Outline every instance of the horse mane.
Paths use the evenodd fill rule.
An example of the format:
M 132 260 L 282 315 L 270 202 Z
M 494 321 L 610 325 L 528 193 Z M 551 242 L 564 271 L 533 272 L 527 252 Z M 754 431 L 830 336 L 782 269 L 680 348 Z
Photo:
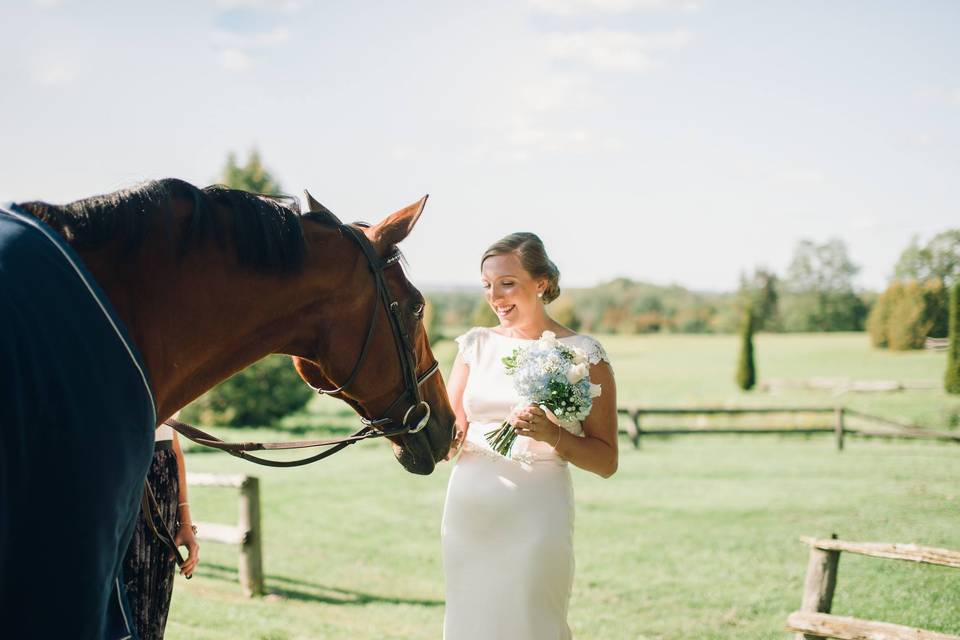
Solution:
M 169 178 L 144 183 L 127 189 L 83 199 L 64 205 L 53 205 L 43 202 L 20 203 L 21 207 L 50 226 L 78 248 L 98 249 L 119 238 L 125 239 L 125 250 L 132 254 L 142 246 L 155 220 L 159 217 L 168 237 L 173 238 L 172 215 L 173 200 L 184 200 L 192 204 L 192 210 L 179 249 L 181 257 L 191 250 L 202 245 L 212 236 L 222 249 L 224 238 L 216 213 L 217 207 L 225 207 L 233 213 L 233 240 L 241 263 L 265 271 L 300 271 L 306 252 L 298 200 L 292 197 L 258 194 L 216 185 L 199 188 L 182 180 Z

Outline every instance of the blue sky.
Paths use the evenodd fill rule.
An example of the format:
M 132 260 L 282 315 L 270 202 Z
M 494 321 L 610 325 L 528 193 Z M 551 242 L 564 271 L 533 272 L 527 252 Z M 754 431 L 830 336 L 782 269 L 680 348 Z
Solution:
M 619 276 L 713 290 L 734 289 L 740 272 L 762 264 L 783 273 L 799 239 L 843 238 L 861 269 L 858 285 L 881 289 L 908 240 L 960 225 L 960 3 L 950 1 L 522 0 L 391 2 L 284 0 L 133 1 L 27 0 L 0 4 L 0 81 L 5 90 L 0 125 L 0 199 L 66 201 L 169 175 L 203 185 L 214 181 L 228 152 L 256 148 L 289 192 L 306 188 L 343 218 L 375 220 L 429 192 L 432 198 L 418 227 L 404 246 L 416 284 L 475 284 L 482 249 L 506 233 L 523 229 L 538 232 L 563 273 L 561 284 L 584 286 Z

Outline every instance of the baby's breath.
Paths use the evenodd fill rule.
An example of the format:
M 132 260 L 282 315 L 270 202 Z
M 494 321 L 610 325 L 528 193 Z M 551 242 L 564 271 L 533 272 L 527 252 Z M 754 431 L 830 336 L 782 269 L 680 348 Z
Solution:
M 502 359 L 506 374 L 513 378 L 513 387 L 524 403 L 544 406 L 554 414 L 563 426 L 569 426 L 586 418 L 592 407 L 591 387 L 586 356 L 582 350 L 560 343 L 552 332 L 545 332 L 541 338 L 524 347 L 519 347 Z M 516 438 L 516 433 L 509 422 L 504 422 L 501 427 L 485 434 L 493 449 L 505 456 L 510 457 L 510 450 Z

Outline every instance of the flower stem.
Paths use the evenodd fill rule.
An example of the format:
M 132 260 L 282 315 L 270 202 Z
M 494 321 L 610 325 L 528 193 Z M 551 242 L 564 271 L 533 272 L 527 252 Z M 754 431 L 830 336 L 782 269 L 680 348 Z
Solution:
M 517 437 L 517 433 L 513 427 L 509 422 L 503 422 L 500 427 L 485 433 L 485 437 L 493 450 L 505 457 L 510 458 L 510 451 Z

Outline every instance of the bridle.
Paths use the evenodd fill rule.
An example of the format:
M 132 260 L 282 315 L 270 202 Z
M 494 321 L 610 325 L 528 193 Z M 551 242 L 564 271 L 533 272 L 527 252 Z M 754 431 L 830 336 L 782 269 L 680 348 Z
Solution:
M 376 288 L 376 295 L 364 342 L 355 365 L 345 382 L 333 389 L 323 389 L 308 383 L 320 395 L 340 396 L 354 381 L 365 362 L 374 333 L 380 308 L 383 307 L 391 327 L 404 381 L 404 389 L 384 412 L 384 417 L 374 418 L 361 415 L 362 428 L 348 436 L 322 440 L 268 443 L 249 442 L 243 443 L 229 443 L 173 418 L 166 420 L 166 424 L 196 443 L 218 449 L 240 458 L 262 465 L 277 467 L 295 467 L 321 460 L 359 441 L 376 438 L 418 433 L 426 427 L 431 416 L 431 406 L 421 398 L 420 386 L 438 372 L 439 365 L 436 361 L 422 373 L 417 374 L 412 339 L 404 325 L 399 302 L 392 298 L 383 272 L 401 259 L 400 253 L 396 251 L 385 259 L 380 257 L 362 230 L 367 224 L 344 225 L 330 210 L 324 209 L 304 215 L 333 225 L 357 244 L 363 252 L 373 276 Z M 277 461 L 250 455 L 249 451 L 299 449 L 325 446 L 331 447 L 310 457 L 289 461 Z M 411 402 L 398 425 L 389 415 L 407 397 Z M 416 420 L 417 411 L 422 408 L 423 416 Z
M 345 382 L 335 389 L 323 389 L 308 383 L 318 394 L 335 396 L 341 393 L 353 382 L 365 361 L 379 315 L 378 311 L 381 305 L 386 308 L 404 378 L 405 389 L 383 412 L 388 415 L 404 397 L 410 397 L 413 402 L 406 412 L 398 431 L 385 433 L 383 427 L 394 421 L 388 417 L 370 419 L 361 416 L 361 422 L 375 431 L 387 435 L 397 435 L 403 433 L 417 433 L 425 427 L 431 415 L 430 405 L 421 399 L 419 388 L 428 379 L 437 372 L 439 365 L 436 361 L 424 373 L 417 376 L 412 341 L 403 324 L 399 304 L 396 300 L 392 300 L 384 276 L 384 270 L 401 259 L 401 254 L 397 251 L 384 260 L 379 257 L 369 241 L 359 228 L 367 225 L 350 226 L 341 224 L 340 228 L 356 241 L 364 253 L 374 277 L 377 294 L 364 343 L 355 366 Z M 408 425 L 409 416 L 422 405 L 426 414 L 414 425 Z

